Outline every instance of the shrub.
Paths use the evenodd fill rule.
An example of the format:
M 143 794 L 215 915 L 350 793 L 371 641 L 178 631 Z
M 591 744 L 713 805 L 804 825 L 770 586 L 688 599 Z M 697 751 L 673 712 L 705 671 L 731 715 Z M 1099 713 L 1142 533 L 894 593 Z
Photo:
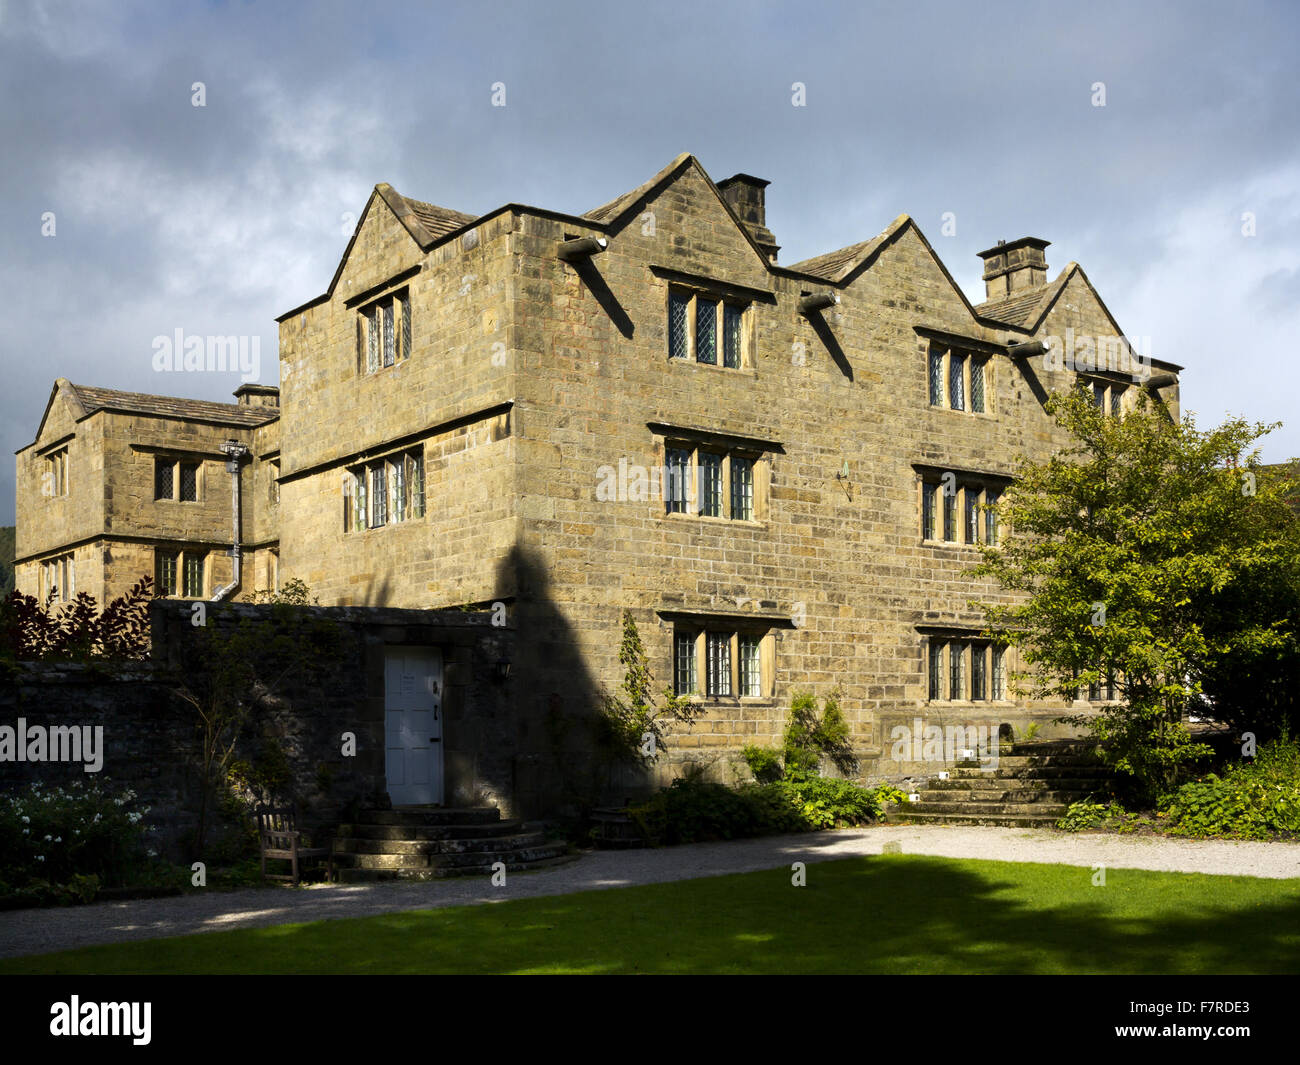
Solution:
M 140 823 L 148 808 L 133 809 L 135 794 L 129 788 L 115 794 L 107 784 L 96 781 L 46 789 L 37 783 L 22 792 L 0 797 L 0 879 L 12 893 L 40 889 L 58 895 L 61 889 L 75 899 L 88 902 L 101 886 L 114 887 L 125 885 L 148 863 L 148 831 Z
M 758 783 L 768 783 L 781 779 L 784 771 L 778 753 L 773 749 L 751 744 L 744 747 L 742 755 Z
M 94 598 L 83 591 L 68 603 L 54 604 L 53 593 L 43 602 L 15 591 L 0 599 L 0 662 L 12 663 L 30 660 L 69 660 L 86 662 L 96 660 L 146 660 L 150 652 L 148 609 L 155 592 L 152 579 L 145 576 L 124 595 L 112 601 L 99 612 Z
M 1193 837 L 1224 836 L 1252 839 L 1266 839 L 1276 835 L 1300 833 L 1300 745 L 1285 735 L 1260 746 L 1255 759 L 1230 765 L 1221 776 L 1211 773 L 1202 779 L 1185 784 L 1162 803 L 1161 815 L 1170 834 Z
M 864 788 L 844 780 L 813 777 L 801 780 L 788 780 L 746 785 L 736 789 L 696 778 L 675 780 L 671 786 L 661 790 L 646 803 L 630 808 L 630 814 L 645 838 L 656 844 L 676 844 L 799 832 L 868 823 L 880 817 L 882 802 L 902 800 L 904 793 L 893 787 Z

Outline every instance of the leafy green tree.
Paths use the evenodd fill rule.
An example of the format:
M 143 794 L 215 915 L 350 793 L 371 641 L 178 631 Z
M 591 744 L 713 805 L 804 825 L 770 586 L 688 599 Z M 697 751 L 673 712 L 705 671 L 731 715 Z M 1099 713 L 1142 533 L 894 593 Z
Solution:
M 619 659 L 625 670 L 624 680 L 617 693 L 604 696 L 603 705 L 601 744 L 615 761 L 649 764 L 665 746 L 664 722 L 674 720 L 688 725 L 704 713 L 704 706 L 687 696 L 677 696 L 669 685 L 664 687 L 659 705 L 655 701 L 653 675 L 634 619 L 630 611 L 624 611 Z
M 1082 387 L 1050 397 L 1047 407 L 1076 442 L 1043 464 L 1023 464 L 1017 481 L 997 505 L 1005 532 L 997 547 L 981 546 L 983 560 L 972 572 L 996 578 L 1003 588 L 1024 596 L 1016 603 L 981 603 L 989 630 L 1021 652 L 1028 692 L 1035 697 L 1073 698 L 1080 687 L 1115 680 L 1120 701 L 1095 713 L 1061 719 L 1091 729 L 1116 767 L 1133 775 L 1152 792 L 1167 791 L 1210 748 L 1193 740 L 1184 719 L 1189 708 L 1209 706 L 1208 682 L 1231 674 L 1243 655 L 1262 665 L 1274 663 L 1294 647 L 1296 613 L 1285 610 L 1286 596 L 1258 595 L 1280 574 L 1295 574 L 1299 539 L 1287 478 L 1262 476 L 1257 452 L 1241 455 L 1273 426 L 1231 419 L 1214 430 L 1198 431 L 1191 417 L 1174 423 L 1163 407 L 1140 391 L 1135 409 L 1121 417 L 1108 416 Z

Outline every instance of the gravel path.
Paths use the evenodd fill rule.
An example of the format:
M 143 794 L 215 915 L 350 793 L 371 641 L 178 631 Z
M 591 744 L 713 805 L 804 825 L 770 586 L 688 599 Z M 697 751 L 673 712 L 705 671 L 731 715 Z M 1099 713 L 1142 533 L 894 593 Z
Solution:
M 524 898 L 706 877 L 880 853 L 888 846 L 903 853 L 964 858 L 1280 878 L 1300 878 L 1300 844 L 1187 840 L 1107 835 L 1065 835 L 1054 831 L 983 827 L 885 825 L 862 829 L 644 850 L 592 852 L 569 864 L 531 874 L 511 874 L 506 885 L 494 888 L 487 877 L 469 877 L 430 882 L 314 886 L 302 891 L 275 887 L 169 898 L 96 904 L 82 907 L 0 912 L 0 957 L 11 957 L 116 942 Z

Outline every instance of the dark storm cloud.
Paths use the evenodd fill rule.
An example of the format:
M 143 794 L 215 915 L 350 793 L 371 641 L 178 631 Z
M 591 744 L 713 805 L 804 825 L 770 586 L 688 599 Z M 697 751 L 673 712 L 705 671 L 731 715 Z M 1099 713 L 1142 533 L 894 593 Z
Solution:
M 54 378 L 222 400 L 239 383 L 237 374 L 160 377 L 151 370 L 151 338 L 182 327 L 187 333 L 261 335 L 265 380 L 276 380 L 274 316 L 323 291 L 372 185 L 386 180 L 406 194 L 474 213 L 514 200 L 579 213 L 639 184 L 681 151 L 695 152 L 716 180 L 742 170 L 770 179 L 769 218 L 786 263 L 875 235 L 899 213 L 912 213 L 969 297 L 982 297 L 977 251 L 1004 237 L 1043 236 L 1053 270 L 1080 261 L 1126 331 L 1151 338 L 1154 353 L 1185 365 L 1184 403 L 1210 422 L 1233 410 L 1264 421 L 1286 420 L 1297 383 L 1290 346 L 1300 320 L 1294 293 L 1300 261 L 1300 89 L 1292 71 L 1300 19 L 1292 5 L 1106 5 L 626 4 L 196 5 L 35 3 L 0 7 L 0 232 L 0 280 L 13 308 L 2 346 L 7 386 L 0 400 L 0 427 L 11 452 L 31 441 Z M 1289 425 L 1265 449 L 1274 460 L 1300 451 L 1300 434 Z M 12 521 L 13 463 L 0 467 L 0 523 Z M 41 237 L 41 214 L 56 212 L 57 237 Z M 494 82 L 506 84 L 507 107 L 489 105 Z M 207 107 L 191 107 L 193 82 L 206 84 Z M 804 83 L 808 106 L 792 107 L 792 83 Z M 1105 83 L 1106 107 L 1093 107 L 1095 82 Z M 955 215 L 956 235 L 942 235 L 943 213 Z M 1243 235 L 1244 214 L 1255 216 L 1255 236 Z

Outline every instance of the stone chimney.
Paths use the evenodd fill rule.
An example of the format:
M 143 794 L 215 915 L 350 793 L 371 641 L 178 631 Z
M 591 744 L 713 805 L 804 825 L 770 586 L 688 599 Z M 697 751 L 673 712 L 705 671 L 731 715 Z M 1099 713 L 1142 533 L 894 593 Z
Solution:
M 237 399 L 238 404 L 242 406 L 263 406 L 279 408 L 279 387 L 259 384 L 243 384 L 233 393 Z
M 1046 284 L 1047 271 L 1044 250 L 1051 242 L 1031 237 L 1025 237 L 1009 242 L 999 240 L 996 247 L 977 253 L 984 261 L 983 279 L 986 284 L 986 296 L 989 301 L 1003 299 Z
M 717 186 L 724 198 L 772 263 L 776 262 L 779 248 L 772 233 L 765 225 L 765 189 L 771 182 L 741 173 L 719 182 Z

